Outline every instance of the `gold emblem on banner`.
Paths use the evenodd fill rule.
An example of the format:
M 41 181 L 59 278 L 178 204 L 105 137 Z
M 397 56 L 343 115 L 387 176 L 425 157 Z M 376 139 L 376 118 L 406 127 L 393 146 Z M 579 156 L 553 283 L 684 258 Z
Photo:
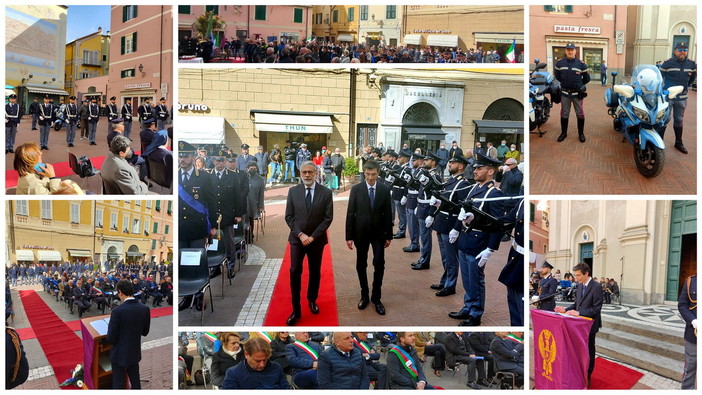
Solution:
M 555 361 L 557 353 L 555 337 L 554 337 L 553 333 L 548 330 L 542 330 L 538 337 L 538 343 L 540 354 L 542 358 L 542 376 L 551 381 L 553 381 L 552 377 L 553 369 L 553 362 Z

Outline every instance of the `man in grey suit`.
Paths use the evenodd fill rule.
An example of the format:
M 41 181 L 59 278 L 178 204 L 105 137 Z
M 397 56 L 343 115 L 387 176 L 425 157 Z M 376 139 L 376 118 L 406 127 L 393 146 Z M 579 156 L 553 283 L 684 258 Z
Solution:
M 251 161 L 258 161 L 255 157 L 249 154 L 250 145 L 246 144 L 241 144 L 242 154 L 237 157 L 237 169 L 243 172 L 248 172 L 247 164 Z
M 588 371 L 588 386 L 594 369 L 595 357 L 595 341 L 596 335 L 602 325 L 601 322 L 601 310 L 603 302 L 603 291 L 600 284 L 592 280 L 590 266 L 585 263 L 579 263 L 573 269 L 573 273 L 578 283 L 574 304 L 566 308 L 561 306 L 557 306 L 554 311 L 558 313 L 563 313 L 574 316 L 582 316 L 591 318 L 594 321 L 590 331 L 588 344 L 590 361 Z
M 117 135 L 112 140 L 110 144 L 110 150 L 102 166 L 101 173 L 107 194 L 144 195 L 148 193 L 148 188 L 146 184 L 140 180 L 135 168 L 126 161 L 133 156 L 133 151 L 130 146 L 130 140 L 122 135 Z
M 313 314 L 319 314 L 319 308 L 316 303 L 321 277 L 321 268 L 323 249 L 328 242 L 327 231 L 333 219 L 332 191 L 316 182 L 317 172 L 317 167 L 312 161 L 306 161 L 300 165 L 300 175 L 303 182 L 291 188 L 288 193 L 285 215 L 286 222 L 291 230 L 288 240 L 290 244 L 291 262 L 290 276 L 293 312 L 285 323 L 289 326 L 293 326 L 301 316 L 300 296 L 304 257 L 308 256 L 309 278 L 307 294 L 310 309 Z

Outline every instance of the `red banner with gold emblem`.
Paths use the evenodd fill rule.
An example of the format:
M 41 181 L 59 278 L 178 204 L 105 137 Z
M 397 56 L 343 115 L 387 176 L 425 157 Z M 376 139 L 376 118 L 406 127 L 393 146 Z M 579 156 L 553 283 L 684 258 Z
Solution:
M 593 321 L 586 317 L 574 317 L 547 311 L 532 309 L 531 314 L 533 326 L 534 362 L 535 389 L 585 389 L 587 385 L 587 374 L 589 362 L 588 343 L 589 334 Z

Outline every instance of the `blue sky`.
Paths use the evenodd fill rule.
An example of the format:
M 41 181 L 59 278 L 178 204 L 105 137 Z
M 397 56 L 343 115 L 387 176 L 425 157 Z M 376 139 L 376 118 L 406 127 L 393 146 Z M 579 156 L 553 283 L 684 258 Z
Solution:
M 110 31 L 110 10 L 111 6 L 107 5 L 103 6 L 84 6 L 70 5 L 68 8 L 68 18 L 66 40 L 66 44 L 76 39 L 97 31 L 100 26 L 104 32 Z

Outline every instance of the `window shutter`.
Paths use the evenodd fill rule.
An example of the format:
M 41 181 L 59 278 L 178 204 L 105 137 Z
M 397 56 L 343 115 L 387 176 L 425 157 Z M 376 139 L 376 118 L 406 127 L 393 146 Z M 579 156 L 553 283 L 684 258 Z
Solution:
M 134 5 L 132 6 L 134 11 L 133 12 L 133 18 L 137 18 L 138 12 L 138 6 L 136 5 Z
M 137 50 L 137 32 L 134 32 L 132 38 L 132 52 L 136 52 Z
M 564 9 L 566 13 L 572 13 L 573 11 L 573 6 L 571 5 L 566 5 Z
M 121 39 L 121 55 L 123 55 L 125 54 L 125 50 L 126 36 L 122 36 Z
M 530 222 L 534 222 L 535 216 L 535 205 L 532 203 L 530 203 Z
M 545 5 L 544 7 L 544 11 L 547 12 L 553 12 L 553 7 L 550 5 Z
M 129 6 L 123 6 L 123 22 L 126 22 L 128 19 L 128 10 Z

